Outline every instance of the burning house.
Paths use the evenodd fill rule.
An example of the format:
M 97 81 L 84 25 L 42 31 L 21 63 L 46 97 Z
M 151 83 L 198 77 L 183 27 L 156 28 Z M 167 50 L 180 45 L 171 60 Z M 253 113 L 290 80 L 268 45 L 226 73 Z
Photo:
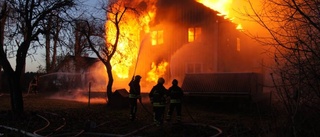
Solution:
M 256 43 L 251 40 L 239 29 L 237 29 L 238 24 L 233 23 L 231 20 L 219 15 L 220 13 L 194 0 L 158 0 L 155 5 L 156 9 L 153 19 L 149 22 L 150 31 L 146 33 L 142 33 L 141 48 L 136 73 L 141 75 L 145 78 L 145 82 L 142 82 L 142 86 L 149 87 L 148 82 L 156 81 L 158 77 L 164 77 L 169 84 L 172 79 L 178 79 L 182 83 L 187 80 L 185 76 L 189 74 L 203 74 L 220 73 L 241 73 L 248 72 L 261 73 L 262 71 L 260 64 L 259 49 Z
M 148 92 L 155 83 L 159 77 L 165 77 L 167 86 L 169 87 L 172 79 L 178 79 L 180 85 L 189 81 L 188 79 L 200 76 L 209 77 L 213 74 L 221 73 L 235 74 L 239 73 L 258 74 L 263 72 L 260 65 L 261 59 L 259 55 L 260 50 L 255 42 L 247 37 L 239 28 L 239 24 L 234 23 L 219 12 L 195 0 L 151 0 L 149 1 L 138 0 L 127 2 L 136 4 L 137 9 L 143 10 L 144 15 L 137 16 L 127 13 L 123 16 L 123 21 L 121 25 L 121 36 L 131 39 L 119 38 L 118 51 L 113 57 L 111 61 L 113 68 L 114 84 L 113 86 L 114 90 L 118 89 L 127 88 L 132 75 L 137 74 L 142 76 L 141 84 L 142 92 Z M 113 24 L 109 24 L 107 20 L 106 25 L 106 41 L 113 43 L 115 32 L 112 28 Z M 103 74 L 107 79 L 105 67 L 94 68 L 101 71 L 96 76 Z M 230 81 L 237 82 L 231 75 L 226 82 Z M 188 88 L 189 92 L 196 89 Z M 214 82 L 208 78 L 209 82 Z M 135 22 L 137 20 L 141 21 L 143 22 Z M 88 70 L 82 72 L 88 73 Z M 225 84 L 227 87 L 231 84 Z M 197 85 L 191 87 L 197 88 Z M 126 55 L 124 60 L 123 55 Z

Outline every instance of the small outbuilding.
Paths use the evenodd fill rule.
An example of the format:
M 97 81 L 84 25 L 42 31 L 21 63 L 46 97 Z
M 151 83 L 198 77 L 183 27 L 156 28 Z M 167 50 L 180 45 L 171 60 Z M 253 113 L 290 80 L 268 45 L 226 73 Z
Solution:
M 108 105 L 110 105 L 114 107 L 118 107 L 122 108 L 129 107 L 129 92 L 125 89 L 117 89 L 117 91 L 116 89 L 114 93 L 113 91 L 112 97 L 107 98 L 112 100 L 108 101 L 109 102 Z

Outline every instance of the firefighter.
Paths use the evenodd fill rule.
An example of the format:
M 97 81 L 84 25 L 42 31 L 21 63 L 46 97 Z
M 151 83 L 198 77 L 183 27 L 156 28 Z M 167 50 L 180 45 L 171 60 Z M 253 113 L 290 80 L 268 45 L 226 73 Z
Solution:
M 177 122 L 181 122 L 181 117 L 182 103 L 182 99 L 184 94 L 182 89 L 178 86 L 178 80 L 174 79 L 172 82 L 172 86 L 168 89 L 168 96 L 170 99 L 169 111 L 168 111 L 167 115 L 167 119 L 166 119 L 168 122 L 171 121 L 172 113 L 173 115 L 174 110 L 176 110 L 176 116 Z
M 30 91 L 34 93 L 35 94 L 39 93 L 38 92 L 38 76 L 34 76 L 34 77 L 30 83 L 29 86 L 28 93 L 28 95 Z
M 130 111 L 130 120 L 133 121 L 134 121 L 136 117 L 137 107 L 137 100 L 139 99 L 140 103 L 141 101 L 141 94 L 140 96 L 141 90 L 140 85 L 140 81 L 142 77 L 139 75 L 135 75 L 137 76 L 133 77 L 129 84 L 130 89 L 129 91 L 129 95 Z
M 165 109 L 166 101 L 166 97 L 167 89 L 162 85 L 166 82 L 165 81 L 163 78 L 159 78 L 156 85 L 152 88 L 149 94 L 149 97 L 153 107 L 154 117 L 154 121 L 157 126 L 159 126 L 163 124 L 163 120 Z

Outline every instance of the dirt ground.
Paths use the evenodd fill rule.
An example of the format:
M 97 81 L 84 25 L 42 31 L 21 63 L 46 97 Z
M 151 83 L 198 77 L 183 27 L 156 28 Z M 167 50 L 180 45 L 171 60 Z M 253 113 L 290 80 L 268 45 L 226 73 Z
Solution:
M 270 125 L 270 121 L 273 117 L 269 111 L 260 107 L 254 103 L 232 102 L 225 103 L 221 102 L 197 101 L 188 101 L 183 104 L 183 113 L 182 122 L 178 123 L 174 121 L 170 122 L 166 122 L 160 127 L 154 125 L 153 122 L 152 108 L 146 97 L 143 98 L 143 103 L 138 105 L 137 119 L 133 122 L 129 120 L 129 107 L 118 108 L 109 106 L 104 103 L 87 104 L 89 102 L 81 102 L 69 100 L 57 99 L 53 99 L 46 95 L 38 94 L 24 95 L 24 103 L 25 113 L 20 116 L 14 116 L 10 110 L 10 95 L 0 93 L 0 136 L 78 136 L 149 136 L 153 137 L 174 136 L 178 137 L 181 136 L 189 137 L 200 136 L 236 136 L 240 137 L 273 136 L 276 132 Z

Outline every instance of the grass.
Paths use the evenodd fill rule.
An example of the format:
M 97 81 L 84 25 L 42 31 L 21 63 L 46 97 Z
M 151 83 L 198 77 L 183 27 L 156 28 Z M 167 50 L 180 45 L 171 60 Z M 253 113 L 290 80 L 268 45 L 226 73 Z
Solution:
M 139 103 L 137 115 L 137 119 L 133 122 L 129 120 L 129 107 L 120 108 L 110 107 L 106 103 L 98 104 L 90 104 L 90 108 L 87 102 L 81 102 L 57 99 L 52 99 L 45 95 L 38 94 L 32 95 L 24 96 L 24 102 L 25 114 L 20 117 L 13 117 L 10 110 L 10 95 L 4 95 L 0 96 L 1 103 L 0 108 L 0 125 L 11 127 L 28 132 L 33 134 L 55 136 L 122 136 L 126 135 L 139 136 L 150 136 L 154 137 L 171 136 L 209 136 L 216 135 L 218 131 L 209 126 L 214 126 L 222 130 L 221 136 L 266 136 L 266 133 L 261 132 L 266 125 L 259 125 L 262 123 L 271 120 L 269 116 L 258 115 L 257 110 L 250 105 L 241 106 L 234 103 L 229 104 L 213 103 L 207 103 L 203 104 L 194 102 L 188 102 L 183 105 L 183 122 L 180 124 L 174 122 L 170 123 L 166 123 L 160 127 L 152 125 L 153 121 L 153 117 L 150 113 L 152 110 L 150 103 L 144 99 L 144 108 Z M 4 128 L 0 128 L 0 136 L 19 136 L 22 134 Z M 45 118 L 51 123 L 43 130 L 37 131 L 49 124 L 44 118 Z

